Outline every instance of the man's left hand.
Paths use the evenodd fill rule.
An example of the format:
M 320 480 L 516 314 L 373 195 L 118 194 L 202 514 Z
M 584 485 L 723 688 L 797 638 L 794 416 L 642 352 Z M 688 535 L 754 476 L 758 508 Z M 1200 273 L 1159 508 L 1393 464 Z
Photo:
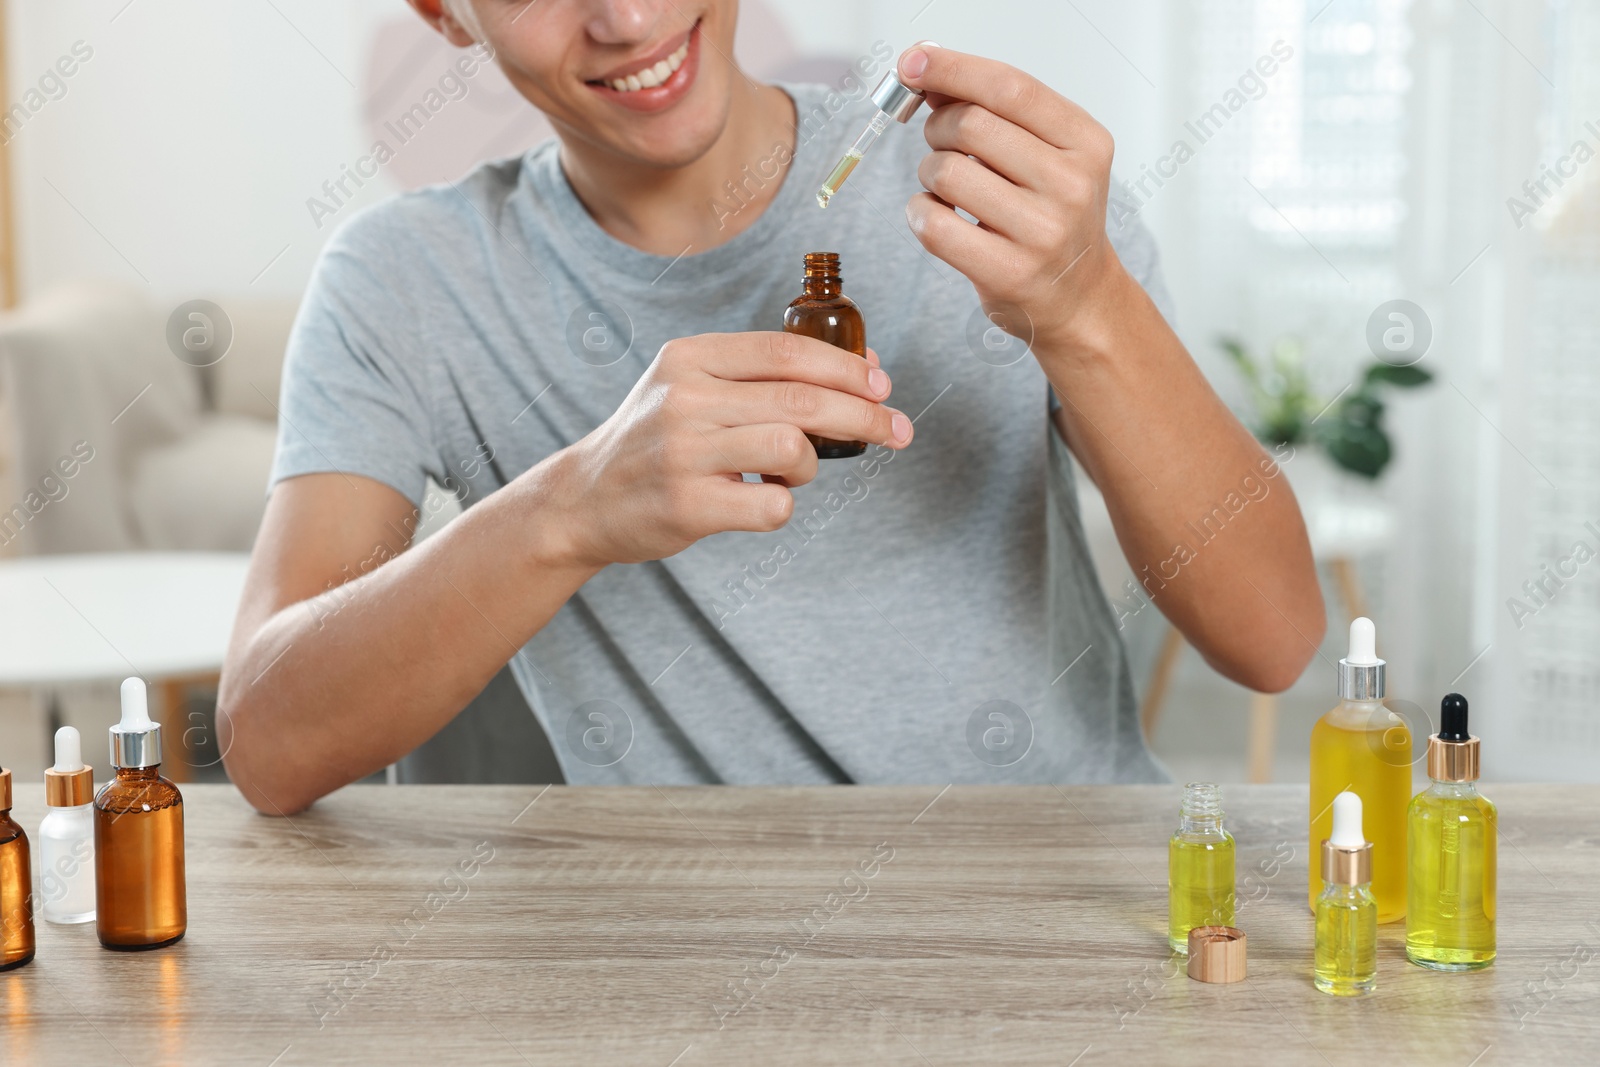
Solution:
M 919 178 L 928 192 L 916 194 L 907 205 L 908 223 L 926 249 L 970 279 L 987 309 L 1024 313 L 1034 338 L 1070 346 L 1086 327 L 1085 310 L 1093 307 L 1096 288 L 1121 272 L 1104 227 L 1114 143 L 1110 134 L 1083 109 L 1028 74 L 1001 62 L 923 43 L 901 55 L 898 71 L 903 82 L 926 93 L 933 110 L 924 131 L 932 151 L 919 165 Z M 974 225 L 955 213 L 958 207 L 980 221 Z

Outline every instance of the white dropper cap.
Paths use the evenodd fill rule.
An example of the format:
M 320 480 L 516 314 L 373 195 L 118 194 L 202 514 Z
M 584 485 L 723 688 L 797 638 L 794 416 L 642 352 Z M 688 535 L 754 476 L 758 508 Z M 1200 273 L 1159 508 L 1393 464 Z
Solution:
M 120 692 L 121 706 L 121 720 L 118 725 L 121 730 L 129 732 L 148 729 L 152 724 L 148 714 L 148 699 L 146 683 L 136 675 L 122 681 Z
M 1375 650 L 1375 626 L 1369 618 L 1359 617 L 1352 621 L 1349 628 L 1347 662 L 1356 666 L 1371 666 L 1379 662 Z
M 56 731 L 54 739 L 55 762 L 52 769 L 57 772 L 68 773 L 81 770 L 84 766 L 81 756 L 81 745 L 79 732 L 73 726 L 62 726 Z
M 1338 794 L 1332 802 L 1332 834 L 1323 842 L 1321 852 L 1321 874 L 1323 882 L 1331 885 L 1356 886 L 1370 883 L 1372 845 L 1365 840 L 1362 823 L 1362 802 L 1360 796 L 1347 790 Z
M 119 768 L 144 768 L 158 765 L 161 761 L 160 726 L 149 719 L 147 690 L 144 680 L 135 676 L 124 680 L 121 686 L 121 721 L 110 729 L 112 766 Z
M 1338 794 L 1333 801 L 1333 829 L 1328 843 L 1337 848 L 1359 848 L 1366 845 L 1363 829 L 1363 815 L 1361 798 L 1353 792 L 1345 791 Z
M 1366 701 L 1383 699 L 1386 694 L 1386 662 L 1376 656 L 1375 626 L 1369 618 L 1359 617 L 1350 623 L 1347 654 L 1339 663 L 1339 694 L 1341 698 Z

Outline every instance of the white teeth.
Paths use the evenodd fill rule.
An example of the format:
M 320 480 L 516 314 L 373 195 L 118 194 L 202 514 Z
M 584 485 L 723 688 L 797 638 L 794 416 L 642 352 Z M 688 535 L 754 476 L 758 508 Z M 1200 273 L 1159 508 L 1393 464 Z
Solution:
M 679 69 L 686 60 L 690 44 L 686 41 L 679 49 L 654 65 L 622 78 L 613 79 L 608 84 L 617 92 L 628 92 L 662 85 Z

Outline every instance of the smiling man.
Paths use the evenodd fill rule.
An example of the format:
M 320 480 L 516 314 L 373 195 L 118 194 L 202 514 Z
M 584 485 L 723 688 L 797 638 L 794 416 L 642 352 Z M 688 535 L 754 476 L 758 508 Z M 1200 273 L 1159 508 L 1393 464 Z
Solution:
M 507 661 L 572 783 L 1146 781 L 1164 777 L 1141 740 L 1126 655 L 1078 523 L 1069 452 L 1100 486 L 1133 569 L 1164 567 L 1195 521 L 1224 514 L 1216 535 L 1146 584 L 1156 603 L 1219 672 L 1256 689 L 1282 690 L 1301 673 L 1323 631 L 1323 606 L 1297 505 L 1275 466 L 1214 395 L 1166 321 L 1154 246 L 1137 225 L 1106 234 L 1112 139 L 1085 111 L 1027 74 L 997 62 L 925 44 L 898 57 L 901 79 L 928 94 L 932 113 L 892 129 L 825 212 L 813 192 L 873 110 L 861 101 L 839 112 L 826 87 L 758 85 L 732 63 L 737 0 L 410 0 L 455 45 L 488 44 L 513 85 L 551 120 L 558 137 L 518 158 L 487 164 L 458 182 L 397 197 L 349 221 L 326 247 L 290 343 L 273 484 L 219 697 L 228 771 L 258 809 L 288 813 L 399 758 L 440 731 Z M 804 252 L 838 251 L 847 289 L 867 318 L 869 359 L 774 331 L 798 289 Z M 408 547 L 427 478 L 458 492 L 467 510 L 435 537 Z M 983 342 L 986 305 L 1032 343 L 998 359 Z M 805 434 L 870 442 L 861 459 L 818 462 Z M 746 182 L 739 212 L 714 208 L 758 164 L 781 170 L 773 181 Z M 1261 486 L 1235 509 L 1240 484 Z

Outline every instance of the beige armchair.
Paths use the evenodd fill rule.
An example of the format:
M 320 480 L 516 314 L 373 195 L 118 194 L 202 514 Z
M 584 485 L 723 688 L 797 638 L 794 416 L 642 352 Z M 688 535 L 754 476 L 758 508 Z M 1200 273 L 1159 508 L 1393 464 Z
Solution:
M 198 369 L 177 358 L 165 342 L 169 308 L 137 290 L 105 284 L 79 284 L 59 289 L 0 319 L 0 428 L 10 425 L 0 451 L 11 458 L 11 496 L 0 497 L 0 510 L 19 500 L 21 510 L 0 511 L 0 552 L 46 553 L 163 550 L 246 551 L 252 546 L 262 514 L 275 444 L 278 394 L 283 357 L 296 308 L 292 301 L 219 300 L 233 327 L 233 340 L 227 354 L 213 366 Z M 562 777 L 549 743 L 506 668 L 434 739 L 397 763 L 392 778 L 404 782 L 559 782 Z M 456 499 L 432 483 L 417 539 L 427 537 L 460 512 Z M 115 690 L 95 714 L 108 722 L 115 719 Z
M 166 322 L 172 309 L 127 286 L 83 282 L 55 290 L 0 319 L 0 401 L 6 408 L 9 441 L 0 442 L 0 455 L 9 456 L 14 500 L 1 501 L 0 538 L 25 554 L 152 549 L 244 551 L 251 546 L 263 509 L 276 432 L 276 401 L 284 351 L 296 304 L 285 300 L 227 300 L 222 306 L 232 322 L 233 341 L 225 357 L 211 367 L 196 368 L 177 358 L 166 344 Z M 77 460 L 72 477 L 63 476 L 60 461 L 67 456 Z

